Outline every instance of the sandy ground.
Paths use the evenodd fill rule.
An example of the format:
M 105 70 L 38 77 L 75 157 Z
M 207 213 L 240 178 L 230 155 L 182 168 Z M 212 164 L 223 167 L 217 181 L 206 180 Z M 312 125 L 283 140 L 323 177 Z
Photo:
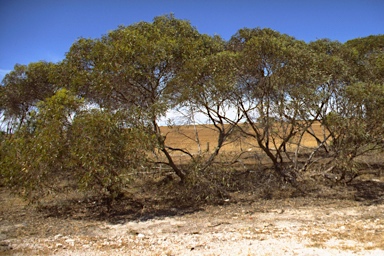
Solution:
M 301 198 L 282 200 L 268 200 L 228 202 L 221 206 L 207 206 L 187 212 L 179 213 L 177 209 L 170 209 L 175 215 L 134 220 L 119 219 L 113 222 L 105 221 L 50 217 L 32 213 L 30 207 L 14 201 L 12 216 L 4 214 L 11 209 L 2 209 L 0 223 L 0 236 L 1 254 L 6 255 L 384 255 L 384 204 L 370 204 L 348 200 Z M 8 201 L 2 202 L 3 206 L 10 206 Z

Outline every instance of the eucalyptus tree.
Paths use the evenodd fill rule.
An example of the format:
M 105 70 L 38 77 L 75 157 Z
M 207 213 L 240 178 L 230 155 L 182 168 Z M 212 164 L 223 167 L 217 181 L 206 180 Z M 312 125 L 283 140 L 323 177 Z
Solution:
M 312 77 L 315 83 L 319 85 L 318 93 L 326 98 L 325 104 L 320 116 L 319 121 L 323 125 L 329 113 L 338 109 L 339 103 L 342 98 L 342 89 L 355 82 L 355 71 L 352 65 L 348 62 L 352 57 L 352 53 L 343 48 L 341 43 L 327 39 L 321 39 L 309 43 L 309 47 L 313 55 L 314 64 L 313 68 Z M 325 125 L 323 127 L 323 133 L 317 135 L 313 132 L 310 133 L 319 143 L 322 142 L 323 149 L 328 153 L 329 153 L 330 140 L 328 140 L 330 135 Z
M 357 157 L 372 151 L 383 149 L 383 115 L 384 99 L 383 88 L 384 82 L 382 74 L 383 66 L 383 58 L 384 54 L 383 50 L 384 42 L 382 36 L 372 36 L 365 38 L 361 38 L 349 41 L 343 45 L 339 43 L 321 42 L 314 42 L 312 45 L 330 60 L 337 64 L 337 66 L 330 66 L 329 61 L 323 66 L 317 69 L 323 72 L 331 67 L 330 74 L 332 74 L 332 79 L 334 87 L 334 93 L 331 98 L 327 111 L 323 119 L 323 123 L 331 137 L 331 142 L 329 148 L 331 159 L 329 163 L 329 169 L 339 174 L 337 179 L 349 181 L 358 175 L 360 169 Z
M 229 143 L 233 142 L 231 138 L 240 122 L 244 121 L 243 115 L 239 109 L 233 107 L 234 101 L 234 92 L 237 82 L 237 69 L 236 65 L 238 58 L 236 53 L 225 50 L 225 43 L 218 37 L 214 37 L 214 42 L 217 46 L 217 51 L 208 56 L 196 57 L 188 61 L 177 77 L 176 82 L 182 86 L 180 101 L 178 108 L 185 116 L 189 120 L 195 121 L 194 116 L 197 116 L 204 121 L 200 125 L 210 124 L 205 128 L 214 130 L 217 135 L 217 139 L 215 145 L 211 145 L 214 151 L 199 152 L 197 159 L 191 154 L 186 152 L 194 162 L 198 162 L 197 170 L 203 171 L 213 164 L 223 146 Z M 196 133 L 196 143 L 201 143 Z
M 156 17 L 152 23 L 140 22 L 126 27 L 122 26 L 99 39 L 80 39 L 72 46 L 65 59 L 63 72 L 68 76 L 66 83 L 92 103 L 104 109 L 117 110 L 124 110 L 134 117 L 135 123 L 128 123 L 127 126 L 140 125 L 149 132 L 156 141 L 157 147 L 166 158 L 167 163 L 182 180 L 185 178 L 185 173 L 174 161 L 165 142 L 165 137 L 161 132 L 159 125 L 160 118 L 166 115 L 167 111 L 174 108 L 181 91 L 178 84 L 172 82 L 187 60 L 201 56 L 208 55 L 212 50 L 210 46 L 211 42 L 211 37 L 199 34 L 197 30 L 187 21 L 175 19 L 172 15 Z
M 296 171 L 302 167 L 298 165 L 298 151 L 302 149 L 301 141 L 303 136 L 320 117 L 323 109 L 329 96 L 321 94 L 321 86 L 312 75 L 314 60 L 311 52 L 306 44 L 291 37 L 269 29 L 242 29 L 230 39 L 229 48 L 239 54 L 238 71 L 237 104 L 246 119 L 247 126 L 243 126 L 242 130 L 246 135 L 256 139 L 257 144 L 272 162 L 275 170 L 278 174 L 295 184 Z M 294 168 L 286 168 L 286 163 L 292 163 Z M 296 151 L 294 158 L 288 151 Z

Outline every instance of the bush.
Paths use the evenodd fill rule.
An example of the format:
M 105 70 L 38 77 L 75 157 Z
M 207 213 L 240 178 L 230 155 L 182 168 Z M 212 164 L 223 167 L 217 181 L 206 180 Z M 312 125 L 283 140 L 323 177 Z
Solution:
M 125 118 L 121 113 L 113 113 L 97 110 L 86 111 L 76 116 L 71 129 L 71 145 L 70 149 L 71 159 L 71 164 L 78 181 L 81 188 L 88 190 L 98 191 L 113 198 L 119 195 L 130 179 L 130 176 L 134 174 L 135 170 L 145 168 L 146 162 L 146 137 L 142 130 L 135 128 L 127 128 L 124 122 Z
M 55 95 L 37 104 L 37 109 L 29 114 L 28 120 L 12 136 L 2 139 L 0 152 L 2 160 L 0 164 L 2 182 L 14 191 L 18 192 L 33 201 L 40 198 L 48 193 L 62 190 L 65 179 L 76 186 L 75 187 L 105 195 L 113 199 L 120 194 L 122 190 L 129 180 L 129 176 L 138 168 L 145 168 L 147 140 L 143 129 L 128 127 L 129 117 L 118 112 L 112 112 L 97 110 L 84 110 L 83 101 L 64 89 L 58 91 Z

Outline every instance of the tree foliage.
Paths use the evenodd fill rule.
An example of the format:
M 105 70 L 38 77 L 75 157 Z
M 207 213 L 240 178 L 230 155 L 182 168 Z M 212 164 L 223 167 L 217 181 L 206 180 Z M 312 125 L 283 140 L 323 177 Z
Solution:
M 52 81 L 52 75 L 54 68 L 54 64 L 45 62 L 39 62 L 35 63 L 32 63 L 28 65 L 22 65 L 16 64 L 13 71 L 6 75 L 2 81 L 0 110 L 8 121 L 14 121 L 20 125 L 25 121 L 28 113 L 36 107 L 36 103 L 43 100 L 48 97 L 52 96 L 56 88 L 55 87 Z
M 230 40 L 230 47 L 240 54 L 237 74 L 238 78 L 235 93 L 237 97 L 235 104 L 240 110 L 244 116 L 248 126 L 244 126 L 243 132 L 248 136 L 256 139 L 258 145 L 273 163 L 275 169 L 280 175 L 293 181 L 294 177 L 285 171 L 284 165 L 286 161 L 296 163 L 288 154 L 287 148 L 294 145 L 293 140 L 298 136 L 302 136 L 319 117 L 326 95 L 318 95 L 319 84 L 314 81 L 311 68 L 314 61 L 308 46 L 303 42 L 269 29 L 242 29 Z M 295 146 L 300 149 L 300 141 L 297 141 Z
M 2 174 L 5 178 L 7 183 L 18 190 L 24 191 L 26 196 L 33 198 L 40 195 L 33 192 L 47 192 L 46 188 L 52 191 L 60 182 L 60 178 L 64 177 L 69 170 L 68 165 L 70 144 L 68 136 L 71 114 L 79 108 L 81 104 L 81 100 L 77 99 L 68 90 L 62 89 L 51 97 L 37 103 L 36 106 L 39 110 L 30 112 L 27 119 L 15 133 L 8 139 L 3 142 L 3 159 L 1 164 L 2 170 Z
M 20 129 L 9 138 L 2 141 L 2 173 L 5 183 L 18 190 L 31 199 L 37 198 L 42 194 L 59 190 L 64 180 L 76 180 L 76 186 L 81 189 L 95 191 L 113 198 L 117 197 L 130 179 L 130 175 L 146 165 L 146 151 L 150 144 L 149 140 L 143 130 L 127 127 L 127 115 L 119 112 L 113 113 L 95 109 L 84 108 L 84 100 L 65 89 L 60 89 L 51 97 L 36 104 L 37 110 L 29 113 L 28 120 L 22 125 Z
M 71 164 L 70 165 L 79 181 L 81 187 L 88 190 L 98 190 L 108 195 L 113 198 L 117 197 L 132 178 L 131 176 L 139 170 L 143 171 L 146 166 L 146 151 L 149 147 L 149 141 L 143 131 L 136 128 L 129 128 L 125 125 L 127 118 L 125 114 L 119 112 L 113 113 L 94 109 L 89 111 L 81 111 L 74 120 L 70 131 L 71 141 L 69 151 Z

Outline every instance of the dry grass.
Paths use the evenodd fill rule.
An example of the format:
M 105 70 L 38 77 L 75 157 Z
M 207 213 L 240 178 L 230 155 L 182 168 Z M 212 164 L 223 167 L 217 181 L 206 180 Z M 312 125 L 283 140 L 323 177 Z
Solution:
M 162 134 L 167 135 L 166 141 L 167 145 L 176 148 L 181 148 L 195 154 L 199 152 L 212 152 L 217 145 L 218 133 L 214 128 L 213 125 L 187 125 L 185 126 L 161 127 Z M 245 138 L 237 134 L 233 135 L 222 149 L 222 152 L 230 153 L 231 152 L 255 151 L 259 150 L 256 139 L 252 138 Z M 307 132 L 303 137 L 301 144 L 301 148 L 312 148 L 317 146 L 317 141 Z M 324 132 L 323 127 L 318 122 L 312 125 L 312 129 L 316 135 L 321 137 Z M 295 148 L 298 138 L 296 137 L 291 142 L 292 144 L 287 148 Z

